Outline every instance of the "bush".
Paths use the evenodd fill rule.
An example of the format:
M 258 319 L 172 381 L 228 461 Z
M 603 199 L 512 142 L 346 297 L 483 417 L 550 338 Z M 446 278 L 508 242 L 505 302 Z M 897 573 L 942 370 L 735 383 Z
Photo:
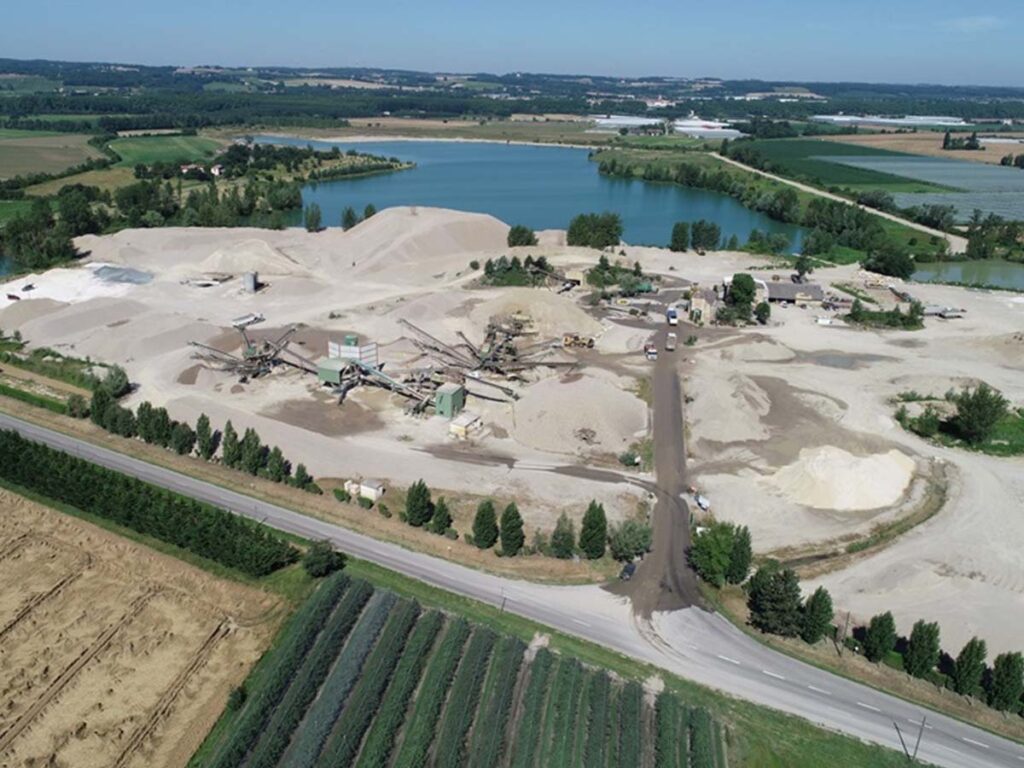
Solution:
M 373 500 L 363 496 L 359 496 L 357 500 L 358 505 L 362 508 L 368 510 L 373 508 L 374 504 Z
M 650 550 L 652 539 L 652 532 L 650 526 L 645 523 L 635 520 L 627 520 L 612 529 L 609 539 L 609 545 L 612 555 L 616 560 L 625 561 L 630 561 Z
M 612 212 L 580 214 L 572 219 L 567 230 L 567 244 L 571 246 L 582 246 L 600 249 L 612 246 L 618 245 L 621 240 L 623 228 L 621 219 L 619 215 Z
M 957 407 L 957 414 L 954 421 L 954 425 L 959 435 L 967 442 L 975 446 L 990 439 L 996 426 L 1009 412 L 1009 403 L 998 391 L 983 383 L 973 390 L 965 389 L 951 398 Z
M 323 540 L 312 543 L 302 558 L 303 567 L 309 575 L 315 578 L 320 578 L 342 569 L 345 565 L 346 559 L 344 554 L 337 551 L 329 541 Z
M 523 225 L 515 225 L 510 228 L 507 238 L 507 244 L 509 247 L 530 246 L 536 246 L 538 242 L 535 234 L 533 230 Z
M 392 513 L 387 505 L 381 502 L 378 506 L 378 511 L 380 515 L 386 519 L 390 519 L 392 517 Z
M 344 503 L 348 503 L 352 501 L 352 496 L 350 492 L 343 488 L 333 488 L 333 494 L 337 500 Z
M 563 559 L 568 559 L 573 556 L 575 549 L 575 533 L 573 524 L 564 512 L 558 517 L 550 542 L 550 548 L 551 552 L 556 558 Z

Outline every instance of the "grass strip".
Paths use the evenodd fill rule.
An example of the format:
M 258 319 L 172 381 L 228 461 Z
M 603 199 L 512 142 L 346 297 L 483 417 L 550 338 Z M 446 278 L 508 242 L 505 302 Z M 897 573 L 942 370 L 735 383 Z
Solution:
M 63 415 L 67 415 L 68 411 L 66 403 L 52 398 L 15 388 L 0 382 L 0 394 L 26 403 L 34 406 L 41 407 L 52 412 Z

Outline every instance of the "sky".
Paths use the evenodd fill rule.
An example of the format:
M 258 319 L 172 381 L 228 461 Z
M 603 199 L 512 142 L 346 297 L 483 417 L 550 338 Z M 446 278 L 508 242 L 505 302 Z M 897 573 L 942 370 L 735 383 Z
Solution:
M 962 0 L 734 0 L 730 3 L 686 0 L 511 0 L 497 4 L 483 0 L 383 0 L 355 3 L 350 0 L 305 0 L 298 2 L 259 0 L 177 0 L 157 3 L 152 0 L 36 0 L 5 3 L 0 30 L 0 57 L 186 65 L 368 66 L 449 72 L 535 72 L 629 76 L 657 75 L 687 77 L 712 76 L 735 79 L 964 84 L 1024 86 L 1024 58 L 1019 33 L 1024 25 L 1024 0 L 990 0 L 976 5 Z

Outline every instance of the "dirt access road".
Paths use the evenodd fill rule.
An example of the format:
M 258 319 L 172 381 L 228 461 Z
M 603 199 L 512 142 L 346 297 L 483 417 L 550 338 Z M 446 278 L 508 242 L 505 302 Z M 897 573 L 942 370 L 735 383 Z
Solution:
M 949 245 L 950 254 L 961 254 L 966 252 L 967 246 L 967 238 L 943 232 L 880 210 L 856 203 L 838 195 L 780 176 L 763 171 L 723 156 L 717 153 L 711 153 L 714 157 L 726 163 L 749 172 L 786 184 L 802 191 L 832 200 L 855 206 L 872 214 L 924 233 L 945 239 Z
M 652 337 L 660 353 L 652 371 L 654 456 L 656 481 L 656 502 L 652 514 L 652 550 L 639 565 L 632 579 L 613 591 L 631 597 L 635 614 L 648 619 L 656 611 L 672 611 L 687 607 L 703 605 L 695 574 L 687 563 L 686 554 L 691 542 L 690 510 L 683 498 L 686 491 L 686 453 L 681 386 L 677 366 L 679 351 L 669 352 L 664 349 L 668 328 L 663 326 Z M 665 310 L 671 301 L 666 301 Z

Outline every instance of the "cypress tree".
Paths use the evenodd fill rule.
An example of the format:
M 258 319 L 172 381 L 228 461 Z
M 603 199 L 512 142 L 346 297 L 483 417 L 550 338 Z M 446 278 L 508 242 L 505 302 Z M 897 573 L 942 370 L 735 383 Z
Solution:
M 445 534 L 452 526 L 452 517 L 446 501 L 444 497 L 440 497 L 434 507 L 434 511 L 431 519 L 427 526 L 430 531 L 439 535 Z
M 499 533 L 495 509 L 493 503 L 490 499 L 485 499 L 478 506 L 473 523 L 473 535 L 475 545 L 481 549 L 487 549 L 493 546 L 497 540 Z
M 1017 712 L 1021 705 L 1021 697 L 1024 692 L 1024 657 L 1018 652 L 1002 653 L 995 659 L 988 687 L 988 699 L 990 706 L 1002 711 Z
M 285 461 L 282 453 L 279 447 L 274 446 L 268 455 L 266 469 L 266 474 L 269 479 L 275 482 L 283 482 L 285 478 Z
M 730 556 L 729 565 L 726 572 L 726 579 L 729 583 L 736 584 L 742 583 L 748 575 L 752 559 L 752 542 L 749 530 L 745 525 L 736 529 Z
M 890 611 L 872 617 L 867 629 L 864 644 L 864 654 L 870 661 L 879 662 L 895 647 L 897 637 L 894 619 Z
M 222 460 L 225 465 L 236 469 L 241 459 L 241 450 L 237 434 L 230 419 L 225 426 L 222 443 Z
M 106 428 L 107 418 L 107 411 L 113 403 L 113 399 L 108 390 L 102 387 L 98 387 L 93 390 L 90 406 L 90 419 L 97 425 Z
M 553 555 L 558 558 L 563 559 L 568 559 L 573 556 L 575 548 L 575 533 L 573 524 L 564 512 L 563 512 L 558 519 L 551 537 L 550 547 Z
M 522 518 L 515 503 L 513 502 L 508 504 L 502 514 L 500 528 L 500 536 L 503 556 L 516 556 L 521 550 L 525 540 Z
M 583 518 L 579 540 L 579 547 L 588 559 L 599 559 L 605 554 L 607 542 L 607 522 L 605 510 L 602 505 L 592 500 L 588 506 Z
M 154 443 L 152 421 L 153 407 L 148 401 L 144 401 L 137 407 L 136 423 L 138 435 L 147 443 Z
M 356 226 L 359 222 L 358 216 L 355 211 L 350 205 L 344 209 L 341 222 L 344 229 L 348 230 Z
M 788 569 L 780 571 L 777 564 L 773 563 L 760 568 L 750 582 L 748 602 L 751 614 L 750 619 L 752 625 L 764 632 L 792 637 L 800 633 L 802 623 L 800 591 L 798 579 L 794 571 Z
M 833 605 L 830 595 L 823 587 L 819 587 L 805 603 L 802 617 L 801 638 L 809 644 L 814 644 L 820 641 L 826 634 L 830 628 L 833 617 Z
M 292 483 L 296 487 L 305 490 L 309 490 L 314 485 L 312 476 L 308 472 L 304 464 L 301 463 L 297 465 Z
M 979 690 L 985 669 L 985 660 L 987 653 L 987 647 L 985 641 L 973 636 L 964 646 L 955 661 L 952 679 L 953 689 L 958 693 L 966 695 L 975 695 Z
M 257 432 L 252 428 L 247 428 L 240 444 L 240 460 L 241 468 L 251 475 L 256 475 L 263 466 L 265 461 L 265 449 L 261 442 Z
M 939 627 L 937 623 L 929 623 L 919 619 L 913 626 L 904 660 L 906 671 L 913 676 L 921 678 L 926 676 L 938 664 L 940 653 Z
M 201 457 L 206 460 L 210 460 L 216 451 L 217 446 L 216 441 L 216 436 L 211 427 L 209 417 L 203 412 L 197 420 L 196 428 L 197 448 Z
M 430 521 L 433 511 L 429 489 L 421 478 L 411 485 L 407 493 L 406 504 L 406 515 L 408 524 L 415 527 L 421 527 Z

